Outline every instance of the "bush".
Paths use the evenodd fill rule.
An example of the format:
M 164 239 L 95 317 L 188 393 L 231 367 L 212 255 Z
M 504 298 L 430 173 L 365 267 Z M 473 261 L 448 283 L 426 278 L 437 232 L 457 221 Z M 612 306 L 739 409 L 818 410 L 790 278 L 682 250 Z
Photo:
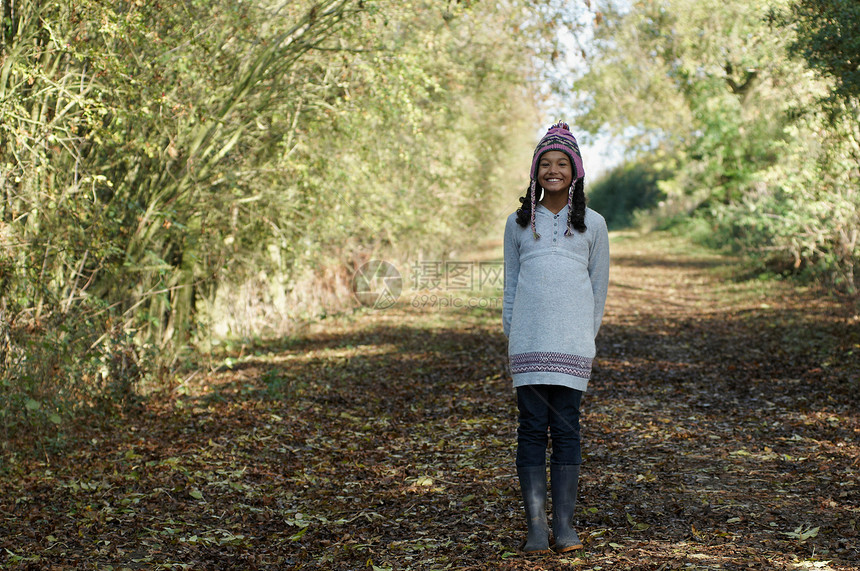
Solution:
M 714 234 L 710 239 L 718 243 L 730 244 L 757 267 L 785 275 L 794 275 L 814 280 L 843 291 L 855 291 L 857 284 L 855 267 L 860 255 L 860 243 L 858 239 L 858 204 L 832 193 L 817 197 L 815 191 L 779 188 L 771 194 L 746 199 L 742 203 L 718 207 L 713 210 Z
M 610 230 L 622 229 L 633 225 L 636 218 L 636 213 L 646 211 L 656 207 L 664 195 L 658 185 L 659 181 L 666 177 L 644 161 L 638 161 L 624 164 L 615 168 L 592 184 L 589 194 L 589 206 L 604 216 Z
M 130 332 L 123 330 L 104 308 L 78 305 L 70 312 L 52 311 L 36 320 L 25 311 L 15 312 L 4 306 L 0 311 L 0 424 L 3 436 L 3 453 L 18 452 L 14 443 L 20 440 L 28 451 L 35 449 L 34 444 L 60 443 L 65 430 L 85 417 L 104 417 L 126 408 L 135 401 L 142 383 L 151 373 L 147 364 L 154 361 L 149 348 L 136 342 Z

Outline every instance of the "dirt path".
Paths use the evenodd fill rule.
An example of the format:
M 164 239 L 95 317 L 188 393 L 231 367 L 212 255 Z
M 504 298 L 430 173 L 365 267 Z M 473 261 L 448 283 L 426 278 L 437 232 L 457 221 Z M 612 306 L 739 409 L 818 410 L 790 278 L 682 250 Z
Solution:
M 82 444 L 39 461 L 19 462 L 0 476 L 0 565 L 15 569 L 392 569 L 546 569 L 621 570 L 860 569 L 860 413 L 860 321 L 857 304 L 740 277 L 730 260 L 677 247 L 666 237 L 615 236 L 609 307 L 599 341 L 599 361 L 584 406 L 585 459 L 577 521 L 586 548 L 576 556 L 523 559 L 514 552 L 525 531 L 513 465 L 516 415 L 497 310 L 479 307 L 413 307 L 407 294 L 395 308 L 346 316 L 302 337 L 241 350 L 214 373 L 202 373 L 177 388 L 174 400 L 151 405 L 109 427 L 88 430 Z M 492 293 L 471 292 L 472 299 L 487 299 Z

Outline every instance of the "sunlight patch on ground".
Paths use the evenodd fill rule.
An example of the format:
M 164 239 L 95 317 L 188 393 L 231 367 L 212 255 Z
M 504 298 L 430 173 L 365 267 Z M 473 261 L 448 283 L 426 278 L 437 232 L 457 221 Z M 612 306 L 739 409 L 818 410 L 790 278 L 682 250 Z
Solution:
M 796 563 L 791 566 L 794 569 L 812 569 L 822 571 L 834 571 L 832 567 L 829 566 L 830 561 L 806 561 L 804 562 Z

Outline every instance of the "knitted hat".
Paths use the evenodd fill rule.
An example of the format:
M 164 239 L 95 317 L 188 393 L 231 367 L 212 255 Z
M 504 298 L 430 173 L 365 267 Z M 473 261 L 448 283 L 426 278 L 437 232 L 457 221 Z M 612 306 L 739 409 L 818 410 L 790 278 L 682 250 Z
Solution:
M 531 224 L 534 236 L 537 240 L 540 236 L 535 229 L 535 216 L 537 173 L 540 158 L 544 153 L 554 150 L 564 152 L 570 158 L 573 169 L 573 179 L 569 190 L 568 203 L 569 210 L 572 209 L 572 200 L 574 184 L 584 177 L 584 170 L 578 143 L 565 122 L 559 122 L 550 127 L 535 149 L 530 174 L 531 186 Z M 569 222 L 564 236 L 572 235 Z

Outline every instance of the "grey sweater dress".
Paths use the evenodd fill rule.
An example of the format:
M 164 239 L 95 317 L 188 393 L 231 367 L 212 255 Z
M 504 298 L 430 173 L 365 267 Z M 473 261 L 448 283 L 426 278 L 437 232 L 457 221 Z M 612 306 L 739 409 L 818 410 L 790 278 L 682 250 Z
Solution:
M 590 209 L 585 210 L 586 233 L 574 231 L 572 236 L 563 236 L 567 227 L 568 205 L 556 215 L 538 203 L 535 208 L 535 225 L 541 239 L 535 239 L 530 226 L 523 228 L 516 223 L 516 212 L 507 218 L 504 239 L 504 277 L 503 328 L 509 342 L 508 353 L 514 387 L 538 384 L 560 385 L 586 392 L 596 351 L 595 341 L 603 316 L 609 277 L 609 244 L 607 227 L 603 216 Z

